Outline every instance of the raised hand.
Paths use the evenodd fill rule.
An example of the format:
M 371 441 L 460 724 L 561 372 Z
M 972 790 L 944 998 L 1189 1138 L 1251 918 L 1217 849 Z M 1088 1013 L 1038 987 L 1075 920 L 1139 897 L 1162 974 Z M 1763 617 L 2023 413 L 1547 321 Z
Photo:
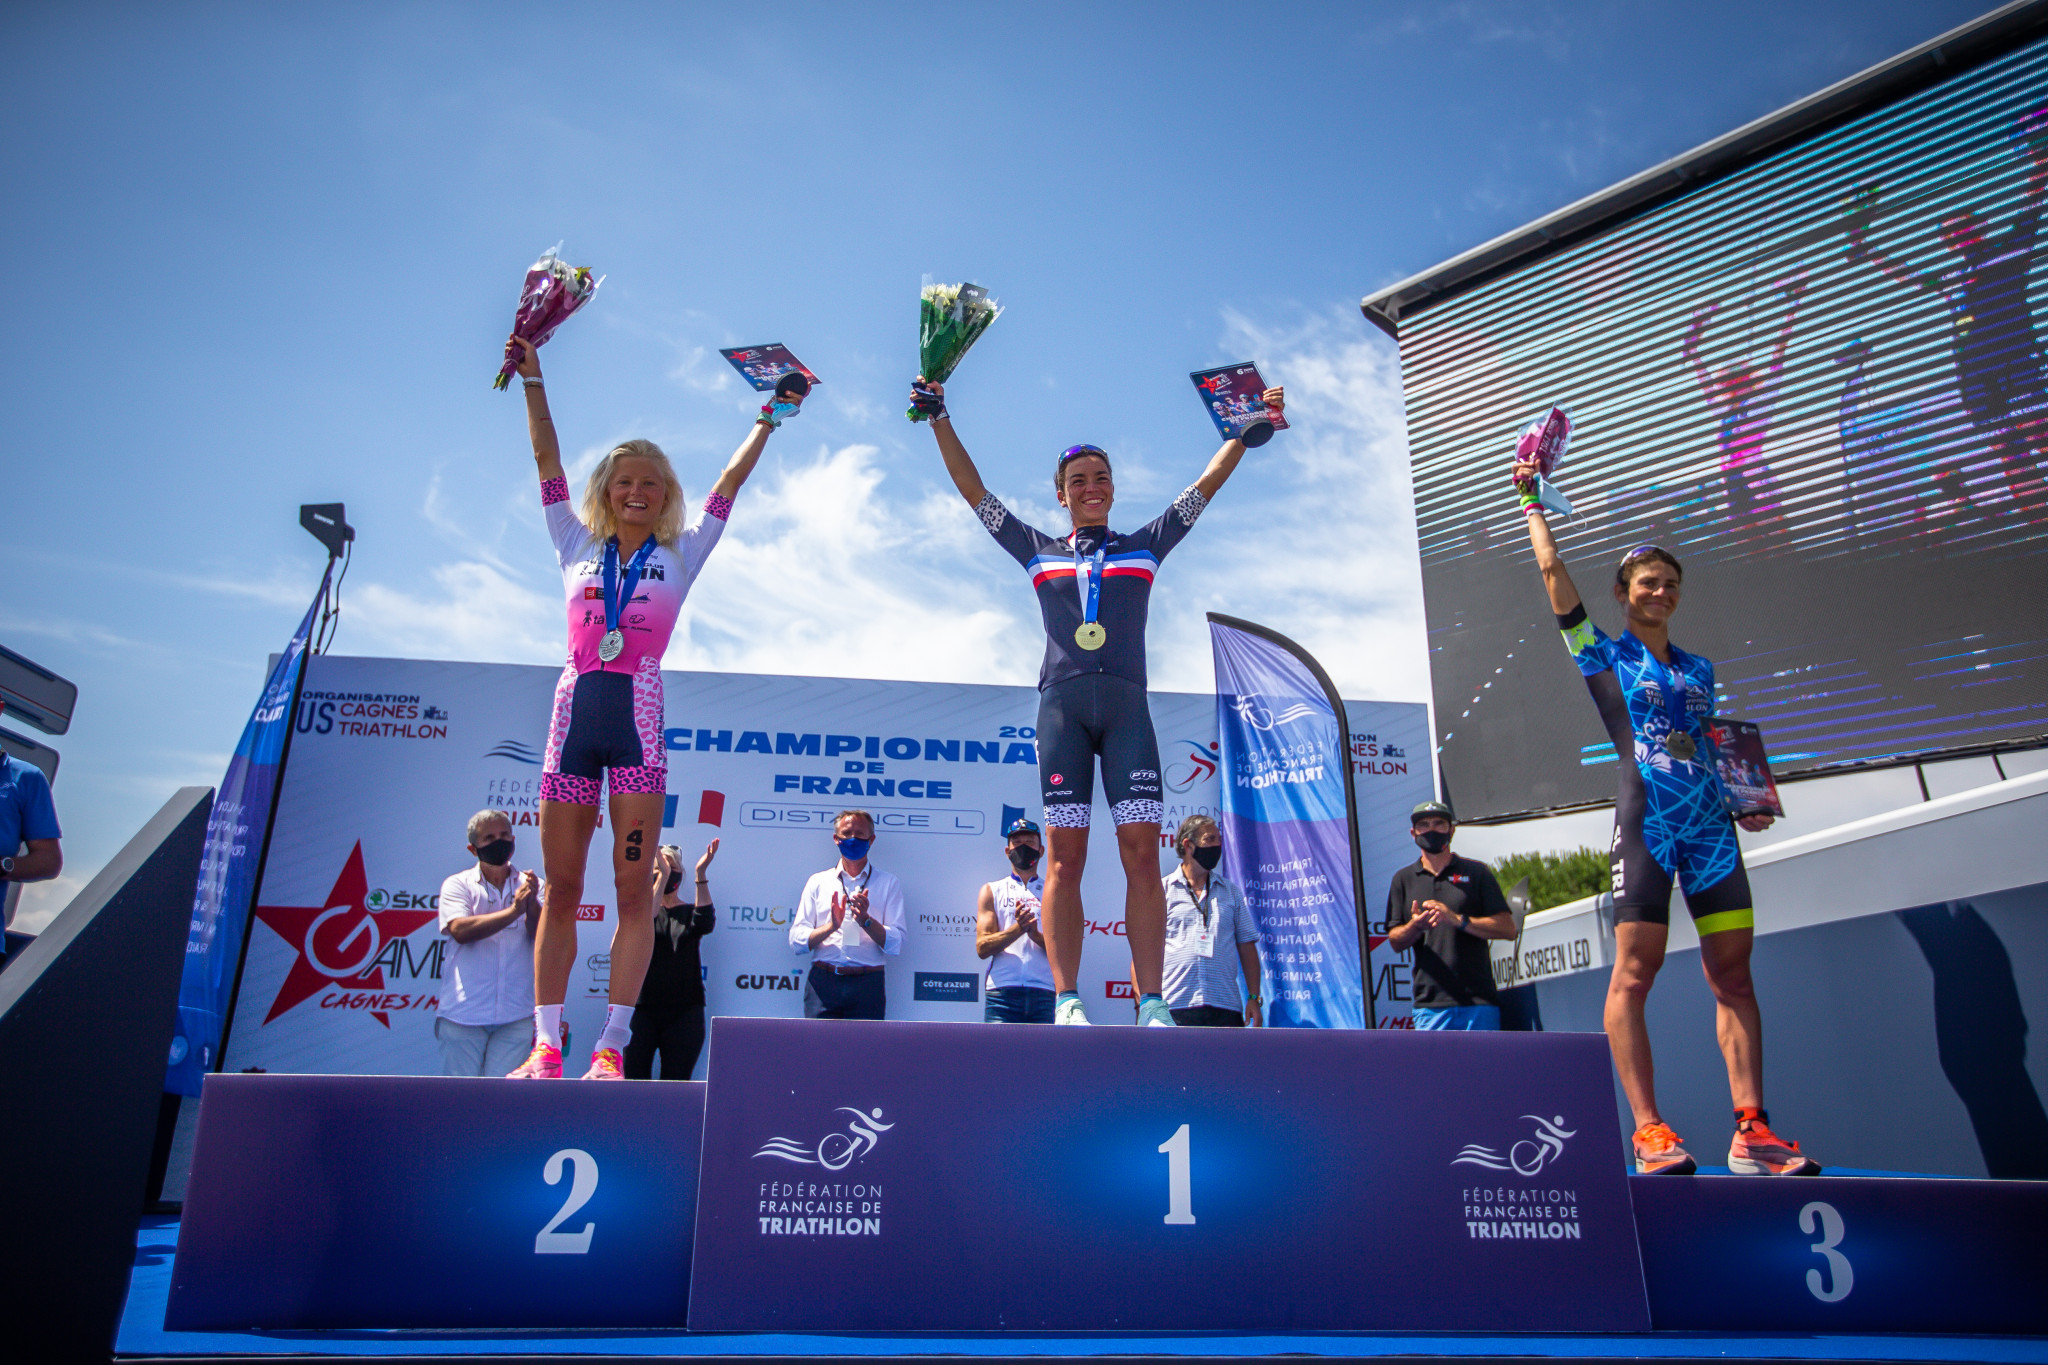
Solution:
M 720 844 L 720 839 L 713 838 L 697 861 L 695 868 L 696 875 L 701 878 L 705 873 L 717 854 Z
M 913 382 L 909 399 L 912 412 L 926 420 L 936 420 L 948 416 L 944 398 L 944 385 L 927 382 L 921 374 Z
M 505 351 L 506 359 L 515 361 L 517 372 L 523 378 L 540 378 L 541 374 L 536 347 L 526 339 L 513 334 L 509 336 Z

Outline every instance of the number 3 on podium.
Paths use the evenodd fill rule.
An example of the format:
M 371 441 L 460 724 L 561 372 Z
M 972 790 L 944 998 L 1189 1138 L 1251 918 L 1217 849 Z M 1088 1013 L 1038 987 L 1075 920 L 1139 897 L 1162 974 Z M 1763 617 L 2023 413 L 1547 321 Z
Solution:
M 1191 1140 L 1189 1124 L 1183 1123 L 1173 1135 L 1155 1150 L 1168 1156 L 1169 1210 L 1163 1220 L 1166 1225 L 1193 1225 L 1196 1221 L 1191 1209 L 1191 1187 L 1190 1164 Z
M 567 1198 L 561 1207 L 535 1238 L 535 1254 L 588 1254 L 594 1233 L 594 1222 L 586 1222 L 578 1233 L 556 1232 L 556 1228 L 587 1203 L 597 1188 L 599 1177 L 597 1162 L 589 1153 L 580 1149 L 563 1149 L 553 1154 L 544 1165 L 544 1180 L 551 1186 L 560 1183 L 565 1163 L 573 1166 L 573 1176 Z

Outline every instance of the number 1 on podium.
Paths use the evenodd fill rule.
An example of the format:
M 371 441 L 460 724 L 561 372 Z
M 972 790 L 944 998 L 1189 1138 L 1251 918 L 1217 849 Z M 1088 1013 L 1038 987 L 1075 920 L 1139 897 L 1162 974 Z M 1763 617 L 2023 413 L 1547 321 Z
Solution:
M 1190 1126 L 1184 1122 L 1175 1133 L 1155 1150 L 1168 1156 L 1169 1210 L 1163 1220 L 1166 1225 L 1193 1225 L 1196 1221 L 1191 1209 L 1190 1151 L 1191 1147 Z

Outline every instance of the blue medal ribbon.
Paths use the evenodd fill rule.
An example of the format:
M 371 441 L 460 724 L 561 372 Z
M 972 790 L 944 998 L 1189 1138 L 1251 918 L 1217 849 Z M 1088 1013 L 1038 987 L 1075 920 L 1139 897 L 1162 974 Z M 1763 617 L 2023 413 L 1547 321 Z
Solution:
M 1666 646 L 1674 651 L 1674 662 L 1668 666 L 1645 647 L 1645 654 L 1657 668 L 1665 710 L 1671 722 L 1673 732 L 1686 734 L 1690 738 L 1689 712 L 1686 703 L 1687 694 L 1684 671 L 1677 663 L 1675 647 Z
M 624 603 L 630 601 L 640 581 L 645 566 L 658 543 L 651 534 L 637 550 L 625 569 L 623 583 L 619 582 L 619 545 L 616 537 L 607 539 L 602 566 L 606 630 L 607 636 L 618 629 Z
M 1100 594 L 1108 537 L 1105 529 L 1105 537 L 1093 555 L 1086 572 L 1085 587 L 1081 593 L 1085 623 L 1096 623 L 1098 614 Z M 1078 547 L 1078 537 L 1077 533 L 1073 551 L 1077 580 L 1083 575 L 1083 557 Z

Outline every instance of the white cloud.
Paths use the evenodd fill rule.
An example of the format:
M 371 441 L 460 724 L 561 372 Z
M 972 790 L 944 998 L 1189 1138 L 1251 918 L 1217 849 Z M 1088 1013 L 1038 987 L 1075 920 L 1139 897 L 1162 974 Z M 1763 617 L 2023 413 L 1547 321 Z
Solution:
M 1398 360 L 1393 348 L 1352 314 L 1333 312 L 1277 328 L 1230 315 L 1224 346 L 1229 353 L 1257 357 L 1269 380 L 1287 386 L 1290 428 L 1247 456 L 1191 538 L 1161 575 L 1151 634 L 1154 686 L 1202 692 L 1214 686 L 1202 612 L 1212 610 L 1253 620 L 1284 633 L 1315 655 L 1345 694 L 1365 699 L 1426 700 L 1428 673 Z
M 1425 700 L 1428 681 L 1397 356 L 1355 316 L 1332 312 L 1273 327 L 1231 315 L 1222 342 L 1231 353 L 1255 356 L 1289 391 L 1291 429 L 1251 455 L 1158 580 L 1149 637 L 1153 684 L 1163 689 L 1204 692 L 1213 686 L 1205 610 L 1253 619 L 1289 635 L 1315 654 L 1348 696 Z M 761 464 L 686 607 L 665 661 L 670 668 L 1027 685 L 1035 682 L 1043 642 L 1036 608 L 1024 576 L 991 541 L 949 485 L 895 469 L 872 444 L 821 445 Z M 509 558 L 451 533 L 430 492 L 426 512 L 461 558 L 425 570 L 425 582 L 351 584 L 344 627 L 348 652 L 549 663 L 562 657 L 559 592 L 545 556 Z M 1136 450 L 1117 466 L 1133 521 L 1186 485 L 1199 467 L 1163 469 Z M 1064 518 L 1053 500 L 1022 489 L 1010 500 L 1018 516 L 1053 531 Z M 608 444 L 580 450 L 573 466 L 588 467 Z M 534 529 L 523 514 L 509 528 L 528 541 Z

